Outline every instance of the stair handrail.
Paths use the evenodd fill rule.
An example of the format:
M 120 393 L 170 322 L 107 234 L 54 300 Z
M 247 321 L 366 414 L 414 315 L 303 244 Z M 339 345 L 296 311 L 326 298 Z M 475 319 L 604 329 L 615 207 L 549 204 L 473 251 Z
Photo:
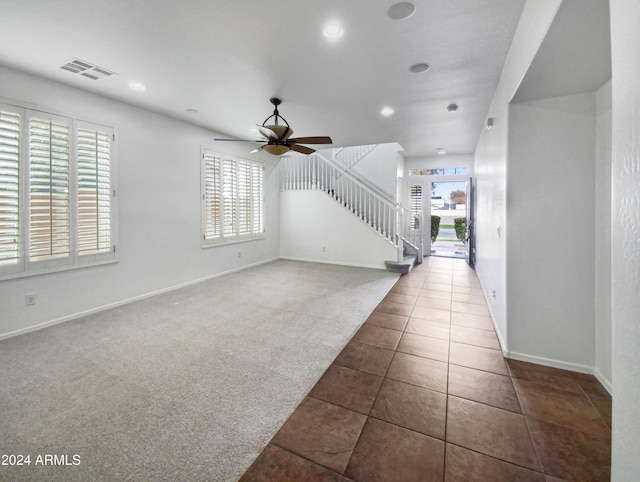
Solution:
M 369 189 L 386 198 L 392 202 L 396 201 L 394 197 L 375 184 L 368 180 L 352 169 L 354 165 L 361 161 L 367 155 L 376 148 L 380 144 L 371 144 L 373 145 L 357 146 L 349 146 L 336 149 L 333 149 L 331 159 L 337 163 L 341 168 L 340 176 L 348 173 L 353 177 L 357 178 L 361 182 L 365 184 Z M 369 148 L 366 152 L 357 159 L 357 161 L 347 166 L 338 159 L 337 160 L 337 155 L 345 149 L 353 149 L 358 147 L 365 147 Z M 336 180 L 340 177 L 336 176 Z
M 297 155 L 282 156 L 280 166 L 281 173 L 280 184 L 282 190 L 322 190 L 341 203 L 350 211 L 368 224 L 388 241 L 397 247 L 401 244 L 398 234 L 398 210 L 396 201 L 392 201 L 372 190 L 364 183 L 350 173 L 345 171 L 336 161 L 318 153 L 307 156 Z M 336 173 L 343 173 L 344 175 L 336 178 Z
M 370 152 L 380 145 L 378 144 L 369 144 L 365 145 L 347 146 L 332 149 L 332 155 L 335 159 L 346 167 L 350 168 L 359 162 L 370 153 Z M 348 160 L 345 162 L 340 159 L 340 155 L 345 152 L 351 153 L 355 151 L 355 155 L 352 156 L 355 160 L 352 161 Z
M 356 184 L 363 188 L 376 198 L 388 206 L 397 209 L 397 202 L 393 200 L 388 194 L 384 195 L 378 193 L 377 190 L 373 189 L 358 176 L 354 176 L 349 170 L 344 168 L 341 164 L 317 152 L 316 152 L 308 156 L 301 154 L 288 154 L 280 158 L 282 159 L 309 158 L 314 155 L 318 157 L 338 171 L 343 175 L 349 178 Z

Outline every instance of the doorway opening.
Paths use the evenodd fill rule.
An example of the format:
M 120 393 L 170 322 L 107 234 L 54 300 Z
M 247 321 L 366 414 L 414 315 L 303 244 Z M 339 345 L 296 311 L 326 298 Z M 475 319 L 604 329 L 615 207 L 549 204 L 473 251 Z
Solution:
M 466 181 L 443 181 L 431 183 L 431 197 L 430 212 L 432 220 L 432 234 L 431 255 L 439 257 L 465 258 L 465 249 L 467 205 Z M 435 233 L 435 240 L 432 239 Z

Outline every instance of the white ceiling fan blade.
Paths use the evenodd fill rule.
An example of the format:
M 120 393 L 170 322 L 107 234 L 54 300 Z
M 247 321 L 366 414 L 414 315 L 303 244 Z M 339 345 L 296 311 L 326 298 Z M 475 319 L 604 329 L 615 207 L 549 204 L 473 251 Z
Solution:
M 261 134 L 267 139 L 277 139 L 277 134 L 270 129 L 267 128 L 261 125 L 257 125 L 260 133 Z

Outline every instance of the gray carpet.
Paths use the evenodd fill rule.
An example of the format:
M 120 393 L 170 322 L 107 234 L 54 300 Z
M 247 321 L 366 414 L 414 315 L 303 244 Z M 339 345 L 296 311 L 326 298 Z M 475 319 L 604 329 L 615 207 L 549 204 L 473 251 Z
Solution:
M 32 465 L 17 467 L 0 466 L 0 480 L 135 480 L 236 481 L 396 281 L 397 275 L 383 271 L 280 260 L 0 342 L 0 454 L 30 454 Z M 64 466 L 42 465 L 46 455 L 57 455 Z

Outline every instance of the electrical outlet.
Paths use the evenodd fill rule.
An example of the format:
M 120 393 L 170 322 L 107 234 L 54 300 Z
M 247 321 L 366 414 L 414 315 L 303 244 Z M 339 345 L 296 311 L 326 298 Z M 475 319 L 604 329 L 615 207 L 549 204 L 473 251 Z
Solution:
M 242 253 L 240 250 L 238 253 L 238 258 L 241 258 L 242 257 Z
M 36 294 L 37 293 L 33 292 L 25 295 L 25 305 L 27 306 L 31 306 L 36 304 Z
M 492 297 L 495 301 L 496 297 L 496 290 L 493 290 L 492 293 Z
M 323 246 L 322 248 L 322 252 L 326 252 L 326 246 Z

